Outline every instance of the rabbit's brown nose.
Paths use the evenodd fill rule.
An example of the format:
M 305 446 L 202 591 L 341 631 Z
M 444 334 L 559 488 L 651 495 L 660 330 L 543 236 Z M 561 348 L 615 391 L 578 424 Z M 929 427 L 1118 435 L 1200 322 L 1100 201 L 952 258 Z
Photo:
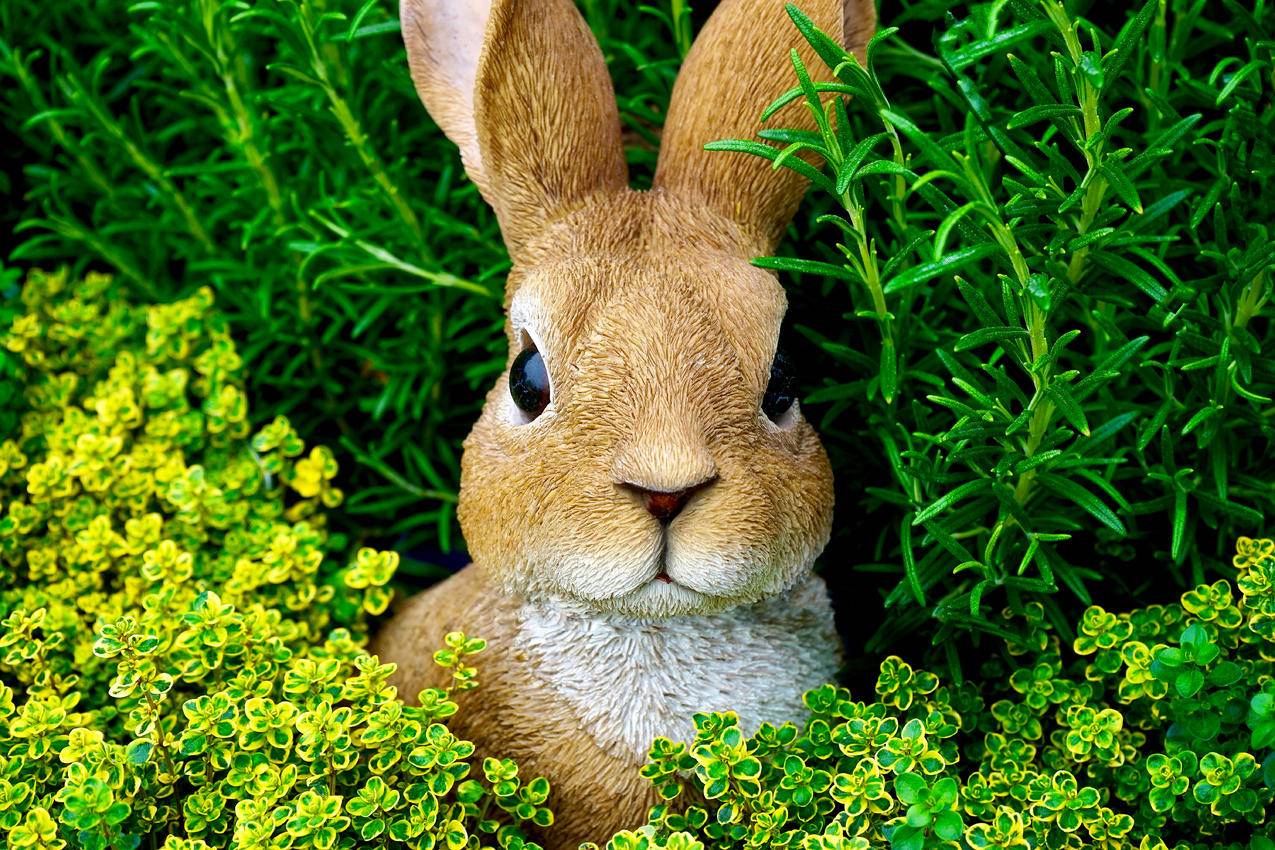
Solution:
M 716 480 L 716 475 L 691 487 L 675 491 L 652 490 L 632 485 L 627 485 L 629 489 L 638 495 L 647 509 L 661 524 L 666 525 L 677 516 L 694 494 L 708 486 Z

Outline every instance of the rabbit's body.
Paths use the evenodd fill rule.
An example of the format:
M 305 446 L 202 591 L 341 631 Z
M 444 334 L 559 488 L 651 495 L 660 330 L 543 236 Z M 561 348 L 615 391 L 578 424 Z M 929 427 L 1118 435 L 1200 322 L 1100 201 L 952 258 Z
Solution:
M 639 760 L 609 752 L 583 731 L 568 704 L 538 675 L 532 655 L 516 642 L 519 625 L 518 604 L 486 583 L 480 570 L 471 565 L 449 580 L 413 598 L 378 636 L 373 650 L 398 662 L 397 681 L 414 695 L 421 687 L 446 687 L 451 676 L 432 662 L 432 655 L 450 629 L 488 637 L 490 643 L 481 656 L 480 688 L 456 696 L 462 708 L 448 723 L 455 734 L 476 744 L 478 758 L 490 756 L 517 760 L 521 777 L 547 776 L 552 778 L 551 804 L 555 812 L 555 825 L 540 838 L 547 847 L 573 848 L 585 840 L 605 840 L 609 828 L 643 821 L 647 808 L 656 802 L 653 786 L 638 775 Z
M 805 178 L 757 159 L 703 151 L 709 140 L 753 135 L 759 111 L 787 89 L 790 71 L 777 58 L 793 47 L 809 66 L 817 61 L 776 0 L 723 0 L 696 41 L 673 90 L 652 190 L 629 188 L 615 99 L 601 52 L 571 0 L 403 0 L 403 29 L 415 82 L 430 112 L 460 148 L 468 174 L 495 209 L 513 261 L 506 283 L 508 362 L 465 445 L 458 515 L 475 564 L 406 605 L 376 640 L 378 655 L 399 665 L 396 682 L 406 698 L 444 681 L 429 659 L 449 630 L 487 638 L 478 691 L 468 694 L 456 728 L 489 755 L 517 758 L 526 772 L 549 777 L 557 823 L 545 836 L 550 847 L 565 847 L 640 823 L 656 795 L 637 772 L 654 735 L 688 737 L 693 711 L 738 709 L 746 724 L 801 719 L 800 693 L 831 678 L 840 652 L 823 586 L 810 569 L 828 539 L 832 515 L 832 474 L 818 437 L 800 413 L 787 360 L 777 348 L 787 299 L 774 274 L 749 262 L 773 248 L 805 191 Z M 802 6 L 820 28 L 861 49 L 874 27 L 871 0 L 811 0 Z M 814 126 L 798 105 L 784 113 L 788 126 Z
M 783 595 L 714 615 L 665 621 L 636 619 L 615 614 L 599 617 L 565 600 L 519 603 L 486 584 L 481 570 L 472 565 L 451 579 L 413 598 L 378 637 L 378 645 L 394 645 L 399 679 L 415 688 L 446 686 L 450 674 L 433 664 L 430 657 L 449 629 L 494 636 L 480 660 L 480 688 L 457 696 L 461 709 L 451 722 L 454 733 L 475 743 L 478 755 L 515 759 L 524 776 L 552 776 L 556 823 L 544 836 L 549 846 L 567 848 L 588 840 L 604 843 L 615 831 L 643 823 L 649 807 L 659 801 L 652 785 L 638 774 L 651 743 L 658 735 L 684 741 L 693 735 L 692 714 L 698 711 L 737 711 L 746 730 L 753 731 L 761 721 L 801 717 L 803 691 L 834 676 L 839 660 L 831 610 L 820 578 L 812 577 Z

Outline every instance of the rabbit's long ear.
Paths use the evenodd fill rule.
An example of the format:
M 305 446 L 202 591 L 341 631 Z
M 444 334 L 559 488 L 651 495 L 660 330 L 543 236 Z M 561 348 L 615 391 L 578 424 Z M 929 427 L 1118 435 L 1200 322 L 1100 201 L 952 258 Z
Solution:
M 676 81 L 664 129 L 654 185 L 701 200 L 717 212 L 737 222 L 748 236 L 751 250 L 766 252 L 774 247 L 799 204 L 809 181 L 788 169 L 773 170 L 769 162 L 749 154 L 704 151 L 704 144 L 721 139 L 755 139 L 763 109 L 797 83 L 788 55 L 794 47 L 813 75 L 822 64 L 785 11 L 785 0 L 722 0 L 697 38 Z M 864 50 L 875 30 L 874 0 L 796 0 L 799 6 L 824 33 L 864 59 Z M 802 99 L 780 110 L 771 126 L 815 130 L 815 123 Z
M 515 255 L 550 219 L 570 210 L 592 194 L 628 185 L 615 96 L 600 48 L 572 0 L 401 0 L 401 19 L 413 80 L 426 107 L 448 137 L 460 147 L 466 171 L 497 214 L 510 251 Z

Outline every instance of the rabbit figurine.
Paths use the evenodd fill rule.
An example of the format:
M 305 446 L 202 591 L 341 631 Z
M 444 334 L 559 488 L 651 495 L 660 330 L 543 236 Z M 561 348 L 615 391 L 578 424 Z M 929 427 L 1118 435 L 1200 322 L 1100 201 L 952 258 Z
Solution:
M 786 52 L 794 47 L 810 67 L 819 61 L 787 17 L 783 0 L 722 0 L 694 44 L 673 90 L 652 190 L 629 188 L 616 100 L 600 49 L 572 0 L 402 0 L 402 23 L 413 79 L 430 114 L 460 149 L 466 172 L 495 211 L 512 259 L 506 292 L 508 361 L 465 445 L 458 514 L 474 563 L 410 601 L 380 631 L 372 650 L 398 665 L 395 682 L 406 697 L 448 681 L 430 656 L 453 629 L 486 637 L 479 688 L 463 694 L 454 729 L 486 755 L 516 758 L 525 774 L 549 777 L 557 823 L 545 832 L 547 847 L 573 847 L 639 825 L 658 797 L 638 771 L 655 736 L 689 740 L 696 711 L 737 710 L 744 728 L 803 717 L 802 692 L 834 677 L 841 657 L 826 589 L 810 567 L 829 537 L 834 492 L 826 453 L 796 403 L 787 361 L 777 349 L 787 299 L 775 275 L 749 262 L 772 251 L 805 192 L 805 178 L 747 155 L 702 150 L 708 141 L 754 136 L 761 110 L 794 83 Z M 872 0 L 807 0 L 803 9 L 821 29 L 861 55 L 876 23 Z M 785 125 L 815 127 L 801 102 L 784 108 Z

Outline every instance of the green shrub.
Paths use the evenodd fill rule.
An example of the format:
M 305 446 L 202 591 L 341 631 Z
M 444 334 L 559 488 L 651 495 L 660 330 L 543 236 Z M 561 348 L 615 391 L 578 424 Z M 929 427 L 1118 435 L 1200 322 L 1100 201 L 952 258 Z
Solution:
M 848 691 L 829 685 L 805 695 L 813 718 L 802 727 L 765 725 L 751 738 L 741 733 L 734 714 L 696 715 L 697 734 L 690 745 L 656 740 L 645 773 L 671 802 L 655 808 L 648 826 L 618 835 L 607 845 L 612 850 L 724 848 L 801 848 L 805 850 L 922 850 L 926 848 L 1161 848 L 1218 847 L 1275 849 L 1275 825 L 1268 818 L 1275 800 L 1275 541 L 1239 539 L 1234 586 L 1224 580 L 1186 592 L 1179 604 L 1147 606 L 1119 616 L 1095 606 L 1086 611 L 1071 647 L 1062 642 L 1035 602 L 1026 609 L 1025 637 L 985 657 L 976 683 L 950 684 L 893 656 L 881 663 L 873 702 L 853 700 Z M 681 806 L 686 784 L 708 803 Z
M 1181 590 L 1219 574 L 1232 539 L 1271 516 L 1271 416 L 1271 254 L 1272 24 L 1270 3 L 1186 0 L 1131 4 L 1044 1 L 901 0 L 882 9 L 882 28 L 902 28 L 876 42 L 870 77 L 842 67 L 839 81 L 853 90 L 837 140 L 817 139 L 835 161 L 781 252 L 810 262 L 784 262 L 797 326 L 819 351 L 803 399 L 834 459 L 841 509 L 826 563 L 861 598 L 874 575 L 840 575 L 855 567 L 878 574 L 891 614 L 872 646 L 881 649 L 907 634 L 950 636 L 1005 627 L 989 612 L 1038 600 L 1060 630 L 1092 599 L 1137 592 L 1165 571 Z M 214 288 L 247 363 L 256 426 L 290 414 L 307 442 L 338 442 L 345 458 L 340 485 L 352 494 L 336 521 L 351 539 L 402 551 L 400 575 L 421 585 L 442 573 L 428 564 L 457 543 L 454 510 L 460 441 L 503 357 L 498 294 L 507 259 L 493 218 L 461 174 L 458 156 L 421 110 L 408 78 L 392 0 L 272 0 L 247 6 L 223 0 L 75 0 L 54 4 L 17 0 L 0 5 L 0 111 L 12 138 L 13 223 L 22 225 L 15 257 L 110 267 L 146 300 L 172 300 L 205 283 Z M 623 0 L 582 0 L 615 78 L 635 184 L 647 184 L 671 83 L 693 32 L 684 0 L 634 7 Z M 771 132 L 771 143 L 816 141 Z M 870 636 L 870 617 L 846 624 Z M 849 230 L 818 216 L 835 212 Z
M 917 2 L 885 16 L 864 69 L 790 6 L 794 20 L 828 67 L 804 68 L 796 62 L 795 88 L 779 102 L 803 101 L 820 122 L 818 133 L 765 129 L 767 143 L 729 140 L 709 146 L 762 156 L 813 176 L 815 196 L 830 212 L 810 227 L 812 237 L 792 249 L 800 258 L 769 258 L 758 263 L 800 275 L 797 297 L 814 298 L 820 314 L 843 312 L 854 330 L 811 323 L 801 329 L 837 364 L 836 374 L 806 400 L 828 405 L 819 426 L 841 456 L 869 447 L 875 468 L 850 479 L 851 497 L 874 508 L 850 530 L 875 538 L 876 568 L 892 576 L 885 605 L 892 610 L 874 647 L 918 629 L 938 642 L 967 630 L 1017 629 L 1034 599 L 1063 630 L 1077 606 L 1052 594 L 1065 587 L 1069 596 L 1087 605 L 1097 580 L 1118 584 L 1107 596 L 1138 592 L 1147 582 L 1175 581 L 1181 589 L 1224 574 L 1227 547 L 1275 511 L 1275 13 L 1266 3 L 1141 0 L 1136 5 L 1014 0 L 1002 3 Z M 915 18 L 950 17 L 935 34 L 932 53 L 890 26 L 915 32 Z M 990 615 L 1007 603 L 1019 614 L 1018 627 Z M 794 154 L 810 152 L 826 164 L 817 172 Z
M 477 685 L 470 658 L 484 643 L 455 633 L 435 660 L 453 670 L 453 688 L 422 692 L 420 708 L 405 707 L 387 681 L 393 669 L 365 653 L 367 616 L 385 611 L 398 555 L 363 548 L 345 568 L 330 563 L 326 511 L 341 500 L 332 453 L 306 446 L 282 417 L 250 436 L 240 357 L 206 289 L 174 304 L 138 308 L 122 301 L 106 276 L 90 274 L 81 281 L 36 272 L 22 288 L 22 307 L 2 341 L 15 358 L 26 405 L 18 437 L 0 442 L 0 825 L 10 847 L 35 849 L 157 847 L 170 850 L 380 846 L 408 847 L 525 846 L 520 823 L 551 823 L 545 780 L 520 781 L 514 763 L 488 759 L 473 777 L 472 745 L 453 736 L 443 722 L 458 709 L 448 694 Z
M 149 301 L 180 299 L 202 284 L 213 288 L 244 356 L 257 426 L 287 414 L 307 441 L 341 445 L 343 487 L 352 494 L 337 522 L 355 539 L 393 546 L 405 555 L 401 572 L 438 577 L 440 552 L 460 543 L 454 517 L 461 442 L 504 359 L 500 302 L 508 258 L 494 218 L 462 171 L 456 149 L 432 123 L 414 93 L 398 28 L 398 0 L 271 0 L 248 4 L 226 0 L 62 0 L 11 0 L 0 5 L 0 121 L 13 139 L 0 149 L 0 169 L 11 155 L 11 210 L 0 211 L 0 234 L 21 226 L 12 261 L 110 268 L 133 296 Z M 651 171 L 654 138 L 690 24 L 684 3 L 649 14 L 619 14 L 629 0 L 592 0 L 585 4 L 617 80 L 638 181 Z

